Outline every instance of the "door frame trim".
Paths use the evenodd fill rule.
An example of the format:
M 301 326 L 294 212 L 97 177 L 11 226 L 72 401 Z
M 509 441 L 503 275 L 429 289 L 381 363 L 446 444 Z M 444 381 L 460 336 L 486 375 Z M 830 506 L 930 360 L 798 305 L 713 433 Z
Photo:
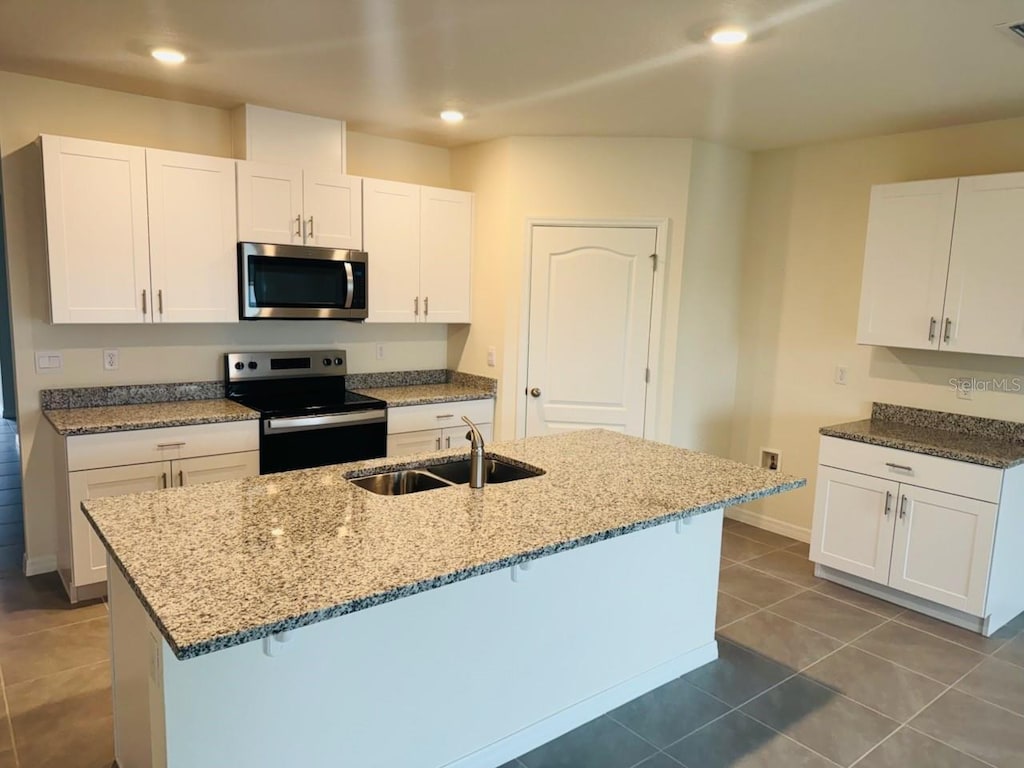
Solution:
M 662 366 L 662 333 L 665 323 L 665 285 L 670 263 L 668 246 L 669 222 L 667 218 L 603 219 L 560 219 L 527 217 L 525 225 L 525 240 L 521 268 L 521 291 L 515 401 L 515 435 L 518 440 L 526 436 L 526 424 L 525 391 L 527 387 L 533 231 L 535 227 L 650 229 L 656 230 L 656 251 L 659 260 L 654 275 L 648 348 L 648 365 L 651 375 L 645 398 L 644 438 L 669 442 L 672 426 L 667 420 L 658 426 L 657 412 L 660 391 L 671 391 L 671 372 L 674 366 L 674 355 L 670 350 Z M 663 370 L 669 380 L 663 382 Z

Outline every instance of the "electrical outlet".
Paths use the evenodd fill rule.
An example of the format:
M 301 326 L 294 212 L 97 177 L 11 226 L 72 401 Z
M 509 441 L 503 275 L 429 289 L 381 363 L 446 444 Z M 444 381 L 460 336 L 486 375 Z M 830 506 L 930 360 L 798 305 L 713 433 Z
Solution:
M 487 365 L 490 367 L 496 367 L 496 347 L 487 347 Z
M 117 370 L 119 366 L 119 350 L 115 349 L 108 349 L 103 351 L 103 369 L 108 371 L 113 370 Z
M 776 471 L 781 469 L 781 452 L 775 449 L 762 448 L 760 466 L 765 469 Z
M 973 400 L 973 395 L 974 391 L 973 382 L 965 381 L 956 386 L 956 395 L 957 399 L 970 401 Z
M 383 360 L 385 356 L 384 344 L 377 344 L 375 348 L 376 360 Z
M 47 374 L 59 372 L 63 366 L 63 357 L 61 352 L 51 351 L 37 351 L 35 354 L 35 365 L 37 373 Z
M 847 385 L 848 381 L 848 368 L 845 366 L 839 365 L 841 366 L 836 366 L 834 374 L 834 382 L 838 385 Z

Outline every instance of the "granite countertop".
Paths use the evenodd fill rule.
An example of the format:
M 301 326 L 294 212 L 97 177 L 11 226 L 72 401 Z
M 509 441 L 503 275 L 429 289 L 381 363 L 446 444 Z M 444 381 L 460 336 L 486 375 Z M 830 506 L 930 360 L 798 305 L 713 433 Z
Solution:
M 195 400 L 73 408 L 46 409 L 42 412 L 59 434 L 69 436 L 165 427 L 181 426 L 260 419 L 260 413 L 229 400 L 219 399 Z
M 804 486 L 806 480 L 600 429 L 493 444 L 487 454 L 545 470 L 542 476 L 473 490 L 462 485 L 395 497 L 378 496 L 347 482 L 346 477 L 423 463 L 465 458 L 465 451 L 456 450 L 341 465 L 135 495 L 88 500 L 82 506 L 102 540 L 179 659 L 190 658 L 366 608 L 535 558 L 665 522 Z
M 495 395 L 493 389 L 473 383 L 450 382 L 450 383 L 411 385 L 353 389 L 354 392 L 385 401 L 389 407 L 394 407 L 486 399 L 493 399 Z
M 818 431 L 823 435 L 997 468 L 1006 469 L 1024 463 L 1024 423 L 964 415 L 883 403 L 872 403 L 872 418 L 823 427 Z

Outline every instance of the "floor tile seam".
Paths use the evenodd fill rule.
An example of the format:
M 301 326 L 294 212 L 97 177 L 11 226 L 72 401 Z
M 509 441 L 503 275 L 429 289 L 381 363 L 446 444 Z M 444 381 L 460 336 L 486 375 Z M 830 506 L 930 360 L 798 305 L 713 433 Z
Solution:
M 860 646 L 855 646 L 857 650 L 894 665 L 904 670 L 923 677 L 942 686 L 952 687 L 950 683 L 936 678 L 926 673 L 916 670 L 873 651 L 864 648 Z M 971 672 L 982 662 L 980 661 L 972 667 Z M 879 625 L 876 629 L 880 628 L 885 625 Z M 852 640 L 851 645 L 856 642 Z
M 815 627 L 810 626 L 790 617 L 780 614 L 768 608 L 763 609 L 772 615 L 791 622 L 801 627 L 815 632 L 824 636 L 842 643 L 846 645 L 854 641 L 835 636 Z M 883 625 L 879 624 L 874 626 L 866 632 L 858 635 L 856 639 L 859 639 L 865 635 Z M 773 607 L 777 607 L 780 603 L 776 603 Z
M 818 586 L 817 584 L 810 586 L 796 582 L 768 571 L 763 570 L 750 564 L 751 561 L 737 563 L 737 565 L 743 565 L 760 574 L 769 576 L 785 583 L 800 587 L 805 590 L 813 590 Z
M 793 586 L 799 587 L 801 591 L 793 594 L 764 606 L 757 606 L 761 610 L 767 610 L 779 604 L 813 589 L 814 588 L 809 588 L 787 582 Z M 733 594 L 719 586 L 719 591 L 724 593 L 729 596 L 734 598 L 756 606 L 758 604 L 752 603 L 746 599 Z
M 981 702 L 1002 710 L 1022 720 L 1022 728 L 1024 728 L 1024 715 L 997 703 L 988 700 L 981 696 L 959 688 L 956 686 L 968 675 L 965 675 L 956 683 L 950 686 L 948 690 L 943 693 L 947 693 L 951 690 L 955 690 L 956 692 Z M 919 711 L 915 716 L 920 713 Z
M 45 632 L 52 632 L 66 629 L 72 627 L 76 627 L 98 620 L 109 621 L 108 616 L 100 615 L 87 619 L 83 619 L 67 623 L 39 629 L 19 635 L 14 635 L 0 639 L 0 649 L 2 649 L 3 644 L 35 636 Z M 0 655 L 2 655 L 2 650 L 0 650 Z
M 799 741 L 793 737 L 777 729 L 746 711 L 740 710 L 740 713 L 780 736 L 792 742 L 798 746 L 810 752 L 824 760 L 830 765 L 842 768 L 840 764 L 809 746 Z
M 6 681 L 3 672 L 2 664 L 0 664 L 0 694 L 2 694 L 4 712 L 7 718 L 7 724 L 11 746 L 11 750 L 16 768 L 20 767 L 20 759 L 18 754 L 17 745 L 13 724 L 13 718 L 11 714 L 7 693 Z
M 998 767 L 976 756 L 970 754 L 929 734 L 923 732 L 910 726 L 909 723 L 903 723 L 899 727 L 857 760 L 851 764 L 850 768 L 854 768 L 869 756 L 880 748 L 888 741 L 901 731 L 907 731 L 915 733 L 923 737 L 934 741 L 964 756 L 990 768 L 998 768 Z
M 998 768 L 1000 767 L 976 755 L 970 753 L 933 735 L 914 727 L 909 722 L 902 727 L 905 729 L 913 732 L 919 735 L 937 742 L 940 744 L 980 763 L 991 768 Z
M 821 588 L 826 585 L 833 584 L 837 586 L 845 586 L 823 579 L 821 584 L 815 585 L 812 589 L 826 597 L 860 609 L 878 616 L 880 616 L 888 621 L 894 620 L 909 610 L 895 604 L 894 602 L 890 604 L 900 609 L 899 613 L 889 616 L 877 612 L 869 608 L 860 606 L 848 600 L 821 592 Z M 865 593 L 858 593 L 877 600 L 881 602 L 888 602 L 874 597 Z
M 749 541 L 769 547 L 773 548 L 770 552 L 766 552 L 759 556 L 767 555 L 773 552 L 785 550 L 802 542 L 794 540 L 789 544 L 778 546 L 761 541 L 750 536 L 738 532 L 733 528 L 728 528 L 723 526 L 723 533 L 729 533 Z
M 993 654 L 988 658 L 993 658 L 999 661 L 1010 664 L 1020 669 L 1024 669 L 1024 663 L 1019 663 L 1008 658 L 997 656 Z M 1018 637 L 1015 637 L 1014 640 L 1018 639 Z M 998 649 L 1003 651 L 1003 648 Z
M 626 724 L 616 718 L 609 712 L 603 716 L 607 717 L 622 728 L 638 738 L 657 752 L 662 751 L 662 748 Z M 653 755 L 648 755 L 638 762 L 642 762 L 647 759 Z M 704 693 L 701 689 L 696 689 L 702 693 Z M 632 768 L 632 766 L 628 766 L 625 768 Z M 684 736 L 680 738 L 686 738 Z
M 50 677 L 67 674 L 73 672 L 102 664 L 111 664 L 109 656 L 108 658 L 77 665 L 32 678 L 11 683 L 6 683 L 4 687 L 4 693 L 6 699 L 6 688 L 14 686 L 20 686 L 35 683 Z
M 907 611 L 905 611 L 895 620 L 902 625 L 944 641 L 986 656 L 992 656 L 1014 640 L 1016 636 L 1005 641 L 992 651 L 985 651 L 979 650 L 956 640 L 953 640 L 923 628 L 909 624 L 905 621 L 899 620 L 906 616 Z M 928 618 L 926 614 L 919 614 Z M 958 625 L 949 625 L 955 627 Z

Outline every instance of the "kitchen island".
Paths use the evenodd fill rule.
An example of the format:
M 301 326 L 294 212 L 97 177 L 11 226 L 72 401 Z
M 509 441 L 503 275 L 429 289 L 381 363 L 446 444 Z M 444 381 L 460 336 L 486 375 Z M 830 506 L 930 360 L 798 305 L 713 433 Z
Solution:
M 116 754 L 120 768 L 299 765 L 492 768 L 715 658 L 714 621 L 723 507 L 799 487 L 805 481 L 715 457 L 597 430 L 490 445 L 488 454 L 545 471 L 540 476 L 474 490 L 462 485 L 395 497 L 379 496 L 349 483 L 348 478 L 425 463 L 427 456 L 386 459 L 87 502 L 82 506 L 109 552 Z M 452 451 L 430 456 L 435 461 L 465 456 Z

